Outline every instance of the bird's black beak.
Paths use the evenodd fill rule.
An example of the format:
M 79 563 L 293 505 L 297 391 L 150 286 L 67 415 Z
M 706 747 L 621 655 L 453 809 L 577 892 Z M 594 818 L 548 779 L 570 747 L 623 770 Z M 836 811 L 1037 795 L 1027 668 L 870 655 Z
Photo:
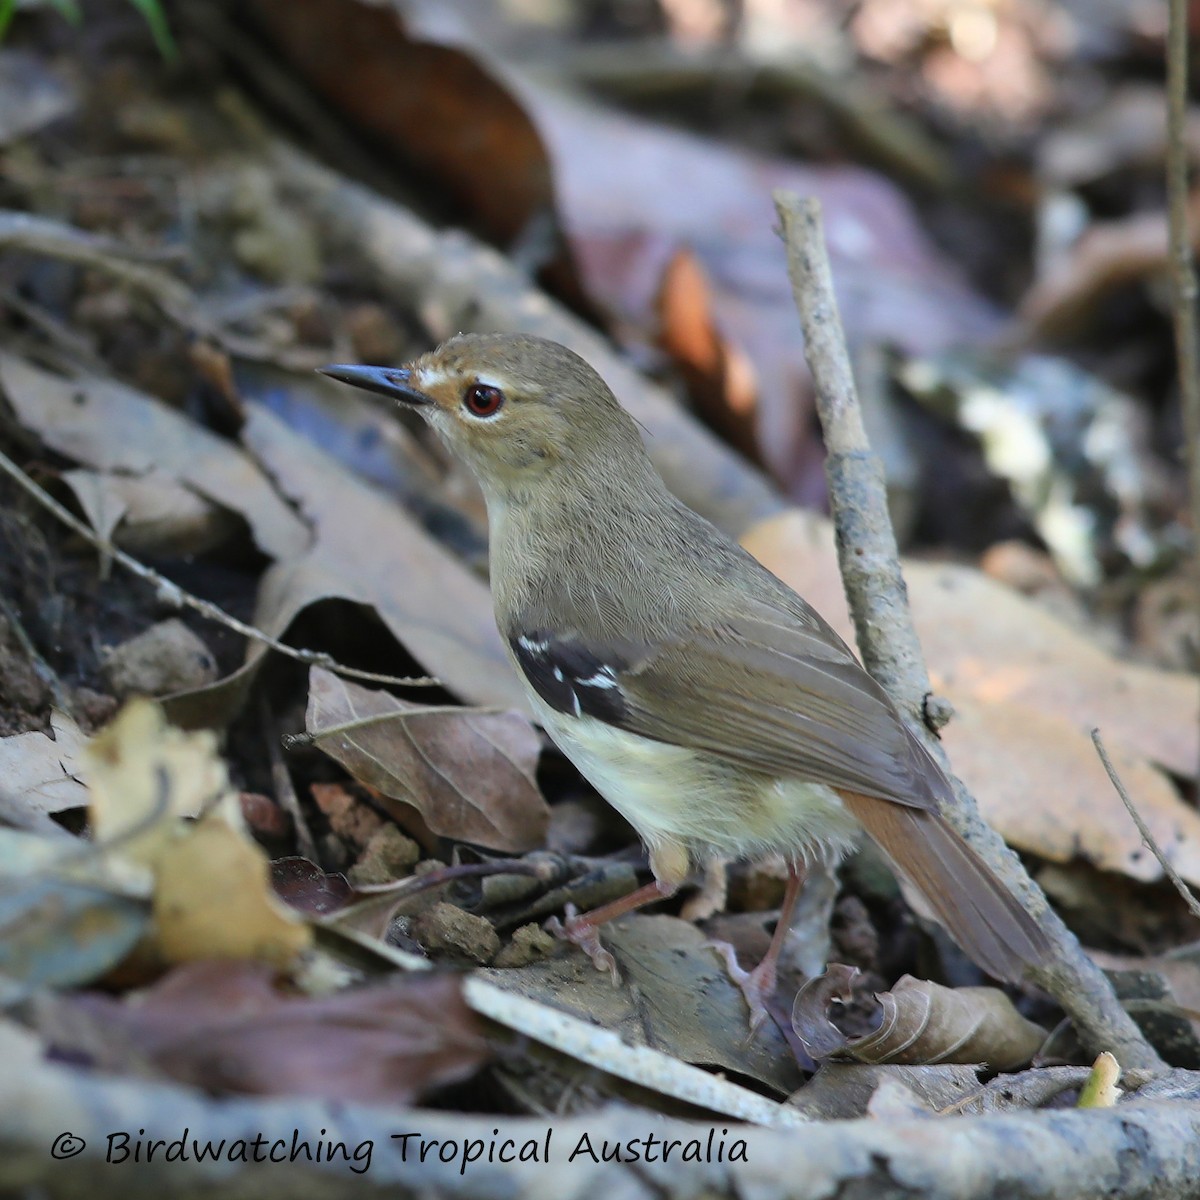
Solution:
M 415 406 L 424 406 L 433 403 L 432 398 L 412 385 L 410 369 L 406 368 L 396 368 L 359 365 L 331 365 L 317 369 L 320 373 L 342 382 Z

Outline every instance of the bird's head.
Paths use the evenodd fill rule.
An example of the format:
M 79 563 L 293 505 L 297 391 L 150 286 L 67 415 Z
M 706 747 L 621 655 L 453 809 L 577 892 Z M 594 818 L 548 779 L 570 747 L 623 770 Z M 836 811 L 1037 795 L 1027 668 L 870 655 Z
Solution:
M 458 335 L 406 365 L 397 368 L 336 365 L 321 369 L 328 376 L 382 395 L 415 408 L 475 474 L 489 497 L 525 495 L 555 476 L 578 479 L 580 472 L 604 470 L 615 455 L 628 461 L 645 457 L 636 426 L 598 374 L 578 355 L 553 341 L 525 335 Z

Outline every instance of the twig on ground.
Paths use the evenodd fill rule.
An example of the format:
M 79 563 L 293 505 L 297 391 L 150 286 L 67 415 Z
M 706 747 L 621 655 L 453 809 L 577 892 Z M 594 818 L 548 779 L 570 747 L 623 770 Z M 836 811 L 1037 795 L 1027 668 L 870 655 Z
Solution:
M 477 863 L 459 863 L 435 869 L 418 876 L 411 875 L 404 878 L 383 883 L 365 884 L 353 884 L 355 891 L 363 895 L 380 895 L 391 894 L 399 901 L 428 890 L 466 878 L 481 878 L 499 874 L 520 875 L 543 879 L 548 875 L 544 864 L 520 859 L 500 859 Z
M 1158 861 L 1167 877 L 1195 916 L 1200 917 L 1200 902 L 1161 849 L 1127 791 L 1109 758 L 1098 728 L 1091 731 L 1091 736 L 1105 771 L 1138 829 L 1144 843 Z
M 413 687 L 440 686 L 440 681 L 432 677 L 397 677 L 344 666 L 325 653 L 290 646 L 227 613 L 217 605 L 192 594 L 98 535 L 30 478 L 14 461 L 0 451 L 0 468 L 39 504 L 103 555 L 117 562 L 139 578 L 153 586 L 160 601 L 178 608 L 187 607 L 220 624 L 285 656 L 310 665 L 320 666 L 344 677 L 394 686 Z
M 1166 169 L 1169 212 L 1170 268 L 1181 405 L 1187 445 L 1193 560 L 1196 576 L 1195 614 L 1200 618 L 1200 331 L 1197 326 L 1197 286 L 1190 229 L 1188 178 L 1190 148 L 1187 136 L 1188 108 L 1189 5 L 1186 0 L 1170 0 L 1167 42 L 1167 126 Z
M 882 466 L 872 453 L 863 426 L 825 249 L 819 202 L 778 191 L 775 200 L 787 246 L 788 268 L 804 331 L 806 355 L 816 384 L 818 409 L 827 449 L 827 474 L 843 581 L 864 662 L 953 781 L 956 803 L 943 814 L 1038 919 L 1055 949 L 1054 960 L 1031 971 L 1029 977 L 1062 1004 L 1092 1052 L 1111 1049 L 1124 1067 L 1162 1068 L 1162 1061 L 1120 1003 L 1108 981 L 1053 911 L 1014 853 L 980 820 L 974 799 L 952 774 L 937 738 L 920 720 L 930 685 L 920 645 L 909 611 L 894 533 L 889 519 Z
M 823 64 L 820 54 L 791 45 L 773 50 L 757 45 L 682 47 L 672 39 L 648 39 L 589 42 L 565 54 L 548 69 L 559 68 L 571 79 L 634 101 L 678 99 L 681 94 L 709 92 L 716 88 L 779 98 L 799 99 L 826 110 L 842 128 L 847 138 L 890 175 L 895 173 L 920 186 L 946 192 L 954 187 L 956 174 L 947 154 L 919 123 L 890 103 L 865 74 Z M 533 64 L 545 73 L 545 62 Z

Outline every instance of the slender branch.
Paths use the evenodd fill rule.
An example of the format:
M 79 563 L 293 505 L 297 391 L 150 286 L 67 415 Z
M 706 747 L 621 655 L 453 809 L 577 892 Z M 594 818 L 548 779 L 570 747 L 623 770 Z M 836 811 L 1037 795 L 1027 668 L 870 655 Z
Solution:
M 789 273 L 806 340 L 806 354 L 817 388 L 817 405 L 828 453 L 826 467 L 844 585 L 864 663 L 892 698 L 953 783 L 955 801 L 942 814 L 967 839 L 996 874 L 1038 919 L 1056 951 L 1051 962 L 1030 971 L 1030 978 L 1055 997 L 1074 1022 L 1092 1053 L 1110 1049 L 1125 1068 L 1162 1068 L 1162 1061 L 1118 1000 L 1110 984 L 1055 913 L 1013 852 L 979 817 L 975 801 L 950 771 L 939 741 L 921 719 L 930 684 L 920 645 L 910 614 L 894 532 L 889 519 L 882 467 L 871 451 L 861 417 L 826 254 L 819 201 L 778 191 L 775 200 L 787 247 Z
M 1091 737 L 1108 776 L 1134 822 L 1146 846 L 1155 856 L 1167 877 L 1195 916 L 1200 917 L 1200 903 L 1161 849 L 1127 791 L 1111 762 L 1098 729 L 1092 729 Z
M 403 687 L 440 686 L 440 681 L 432 677 L 396 677 L 344 666 L 325 653 L 292 647 L 229 614 L 215 604 L 192 594 L 100 536 L 39 486 L 6 455 L 0 452 L 0 470 L 11 478 L 40 505 L 109 559 L 117 562 L 138 577 L 153 586 L 160 601 L 178 608 L 187 607 L 220 624 L 285 656 L 310 665 L 320 666 L 348 678 Z
M 1166 165 L 1170 248 L 1169 257 L 1181 405 L 1187 448 L 1193 555 L 1200 562 L 1200 340 L 1196 307 L 1197 287 L 1189 222 L 1188 183 L 1189 149 L 1187 137 L 1189 40 L 1187 0 L 1170 0 L 1167 42 L 1167 132 Z M 1197 571 L 1196 613 L 1200 616 L 1200 571 Z
M 545 864 L 538 862 L 532 863 L 523 859 L 501 859 L 478 863 L 459 863 L 431 870 L 422 875 L 411 875 L 398 880 L 374 884 L 354 884 L 355 891 L 363 895 L 375 895 L 392 894 L 398 899 L 407 899 L 412 895 L 465 878 L 478 878 L 501 874 L 530 876 L 539 879 L 545 879 L 548 873 Z

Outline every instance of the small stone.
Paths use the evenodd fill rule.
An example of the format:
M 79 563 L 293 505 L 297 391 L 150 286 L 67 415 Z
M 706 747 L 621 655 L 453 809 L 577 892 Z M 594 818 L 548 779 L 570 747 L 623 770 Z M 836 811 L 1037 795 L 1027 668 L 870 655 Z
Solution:
M 349 879 L 354 884 L 376 884 L 392 882 L 409 874 L 420 857 L 420 849 L 416 843 L 405 835 L 395 825 L 384 825 L 370 837 L 359 860 L 350 870 Z
M 122 699 L 135 694 L 156 697 L 203 686 L 216 680 L 218 672 L 215 660 L 205 643 L 179 619 L 172 618 L 155 625 L 110 650 L 103 664 L 104 675 L 116 695 Z
M 535 922 L 519 927 L 513 934 L 510 943 L 502 948 L 492 964 L 500 968 L 520 967 L 553 956 L 558 942 L 552 935 Z
M 500 938 L 488 921 L 446 902 L 439 902 L 413 922 L 413 933 L 433 956 L 439 953 L 484 964 L 490 963 L 500 949 Z

